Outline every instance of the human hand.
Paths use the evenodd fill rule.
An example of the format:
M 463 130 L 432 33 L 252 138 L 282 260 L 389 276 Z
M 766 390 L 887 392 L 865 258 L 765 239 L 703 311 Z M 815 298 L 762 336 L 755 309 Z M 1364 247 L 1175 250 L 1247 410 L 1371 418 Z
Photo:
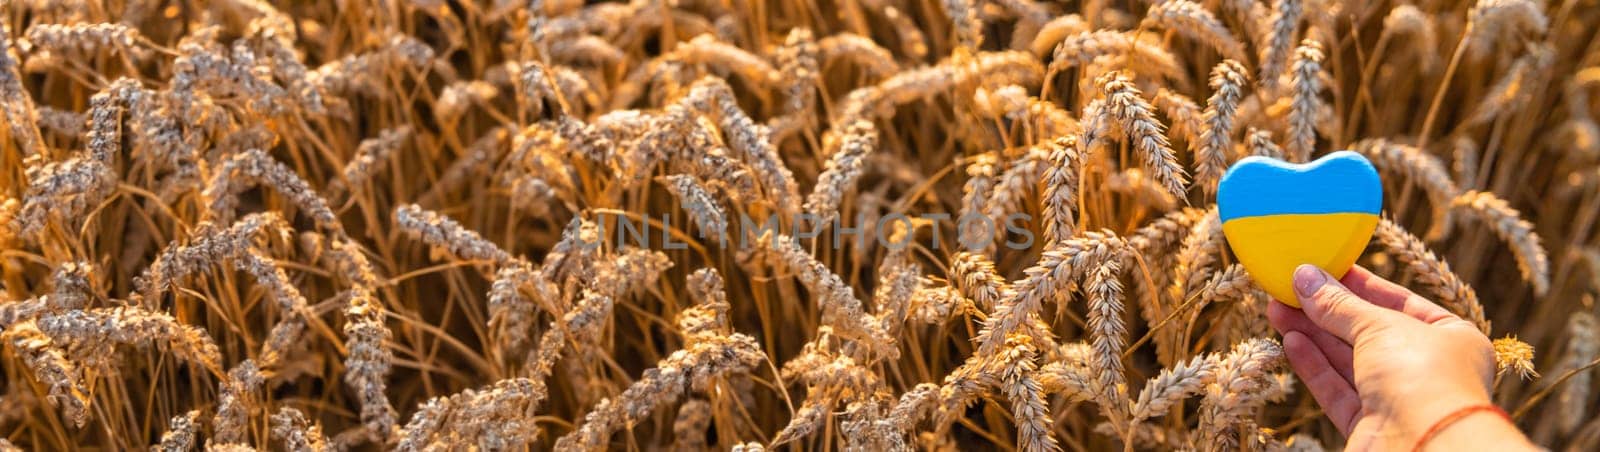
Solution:
M 1283 335 L 1283 343 L 1291 365 L 1336 427 L 1348 438 L 1347 449 L 1411 450 L 1432 427 L 1464 408 L 1490 403 L 1490 387 L 1495 367 L 1491 341 L 1474 326 L 1433 303 L 1358 266 L 1351 269 L 1340 282 L 1315 266 L 1301 265 L 1294 274 L 1295 288 L 1303 311 L 1274 301 L 1267 312 L 1271 325 Z M 1497 450 L 1532 447 L 1515 427 L 1498 416 L 1480 413 L 1450 421 L 1426 444 L 1445 450 L 1445 443 L 1475 445 L 1474 450 L 1492 443 Z

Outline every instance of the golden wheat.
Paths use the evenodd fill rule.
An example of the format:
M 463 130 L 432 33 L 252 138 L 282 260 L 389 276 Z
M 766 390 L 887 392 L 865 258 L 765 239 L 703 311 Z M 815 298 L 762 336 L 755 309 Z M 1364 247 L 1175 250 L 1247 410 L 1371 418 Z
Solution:
M 1369 157 L 1385 178 L 1385 214 L 1363 263 L 1499 337 L 1495 398 L 1538 443 L 1562 451 L 1600 448 L 1593 375 L 1600 272 L 1600 125 L 1592 108 L 1600 77 L 1594 42 L 1600 11 L 1581 1 L 1478 0 L 1449 2 L 1165 1 L 573 2 L 18 1 L 0 8 L 0 396 L 0 450 L 265 450 L 650 449 L 759 451 L 771 448 L 874 450 L 1320 450 L 1341 440 L 1289 373 L 1264 317 L 1270 301 L 1228 251 L 1215 207 L 1216 185 L 1229 164 L 1250 154 L 1304 162 L 1347 147 Z

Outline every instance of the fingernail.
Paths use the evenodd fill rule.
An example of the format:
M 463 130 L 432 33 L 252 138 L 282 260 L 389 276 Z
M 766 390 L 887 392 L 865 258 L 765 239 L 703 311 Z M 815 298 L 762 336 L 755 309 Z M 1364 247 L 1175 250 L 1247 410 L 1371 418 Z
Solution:
M 1326 284 L 1329 278 L 1325 272 L 1316 266 L 1308 264 L 1303 264 L 1296 268 L 1294 275 L 1294 285 L 1298 296 L 1303 299 L 1308 299 L 1318 291 L 1322 286 Z

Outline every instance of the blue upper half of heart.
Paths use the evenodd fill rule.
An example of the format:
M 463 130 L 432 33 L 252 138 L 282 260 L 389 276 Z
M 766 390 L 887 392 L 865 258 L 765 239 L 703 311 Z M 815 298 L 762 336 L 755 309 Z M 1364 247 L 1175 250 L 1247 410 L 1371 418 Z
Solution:
M 1365 213 L 1377 215 L 1382 208 L 1382 185 L 1376 170 L 1363 155 L 1351 151 L 1337 151 L 1313 162 L 1296 164 L 1274 159 L 1254 156 L 1242 159 L 1233 165 L 1220 180 L 1217 198 L 1220 220 L 1270 215 L 1293 214 Z

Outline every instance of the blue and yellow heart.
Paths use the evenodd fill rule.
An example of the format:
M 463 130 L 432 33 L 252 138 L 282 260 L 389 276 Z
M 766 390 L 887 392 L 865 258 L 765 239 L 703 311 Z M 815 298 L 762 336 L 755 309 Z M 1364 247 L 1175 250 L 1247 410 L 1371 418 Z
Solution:
M 1286 304 L 1300 307 L 1293 288 L 1293 270 L 1301 264 L 1317 265 L 1337 278 L 1343 276 L 1355 263 L 1372 237 L 1382 205 L 1382 185 L 1376 170 L 1366 158 L 1354 151 L 1338 151 L 1306 164 L 1296 164 L 1263 157 L 1248 157 L 1237 162 L 1224 175 L 1219 183 L 1217 201 L 1222 227 L 1230 247 L 1259 287 Z

